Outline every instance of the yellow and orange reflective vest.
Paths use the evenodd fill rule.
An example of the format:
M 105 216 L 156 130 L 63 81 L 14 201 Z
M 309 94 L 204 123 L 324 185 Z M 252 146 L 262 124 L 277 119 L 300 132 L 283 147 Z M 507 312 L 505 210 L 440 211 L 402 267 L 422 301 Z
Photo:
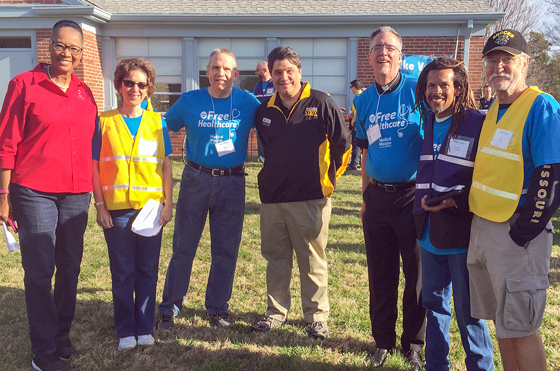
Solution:
M 496 222 L 503 222 L 509 219 L 514 213 L 518 206 L 521 195 L 527 191 L 523 189 L 524 174 L 522 145 L 523 133 L 526 120 L 533 103 L 537 96 L 543 93 L 536 87 L 529 87 L 508 109 L 497 123 L 499 101 L 494 102 L 489 111 L 484 122 L 479 141 L 479 147 L 474 167 L 472 187 L 469 196 L 469 205 L 472 212 L 481 217 Z
M 161 118 L 161 114 L 144 110 L 137 135 L 133 138 L 119 111 L 116 109 L 100 114 L 102 140 L 99 164 L 100 180 L 105 202 L 108 210 L 130 209 L 141 209 L 150 198 L 164 203 L 162 167 L 165 156 L 165 150 Z

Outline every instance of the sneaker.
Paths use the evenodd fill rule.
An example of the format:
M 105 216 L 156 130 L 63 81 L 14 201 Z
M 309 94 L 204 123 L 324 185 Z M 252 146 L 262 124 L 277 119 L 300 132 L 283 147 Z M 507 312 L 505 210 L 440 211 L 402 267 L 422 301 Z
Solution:
M 32 362 L 32 366 L 34 370 L 41 371 L 47 371 L 68 370 L 68 365 L 54 353 L 50 353 L 50 354 L 42 356 L 34 356 Z
M 155 341 L 152 335 L 150 334 L 146 335 L 142 335 L 138 336 L 138 339 L 137 344 L 140 345 L 152 345 L 156 342 Z
M 160 320 L 157 325 L 158 330 L 170 331 L 173 326 L 173 315 L 162 314 Z
M 261 320 L 252 326 L 251 327 L 250 332 L 268 332 L 273 329 L 281 326 L 284 322 L 282 322 L 273 318 L 269 317 L 266 317 Z
M 137 343 L 136 338 L 133 336 L 127 336 L 129 337 L 120 338 L 118 349 L 119 351 L 129 349 L 136 347 Z
M 80 354 L 73 346 L 70 340 L 68 338 L 57 343 L 56 350 L 56 355 L 60 358 L 66 360 L 68 360 L 71 356 L 76 355 L 80 355 Z
M 329 335 L 328 327 L 326 321 L 317 321 L 310 324 L 308 332 L 309 336 L 313 337 L 314 339 L 318 339 L 322 340 L 326 339 Z
M 222 313 L 220 313 L 212 315 L 210 315 L 210 319 L 212 323 L 215 327 L 220 327 L 218 328 L 230 326 L 234 321 L 230 318 L 226 312 Z

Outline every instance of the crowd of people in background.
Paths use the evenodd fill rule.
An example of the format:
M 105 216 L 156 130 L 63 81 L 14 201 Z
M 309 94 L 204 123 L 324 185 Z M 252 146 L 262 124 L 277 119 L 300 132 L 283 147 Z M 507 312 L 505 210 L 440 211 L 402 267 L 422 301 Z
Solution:
M 165 115 L 150 111 L 149 98 L 155 91 L 156 71 L 145 58 L 121 59 L 114 74 L 114 87 L 123 100 L 117 109 L 99 113 L 91 90 L 75 76 L 85 45 L 81 27 L 71 20 L 61 20 L 53 26 L 49 44 L 50 61 L 15 77 L 9 84 L 0 116 L 0 222 L 12 217 L 18 222 L 33 369 L 41 371 L 68 370 L 67 359 L 80 354 L 69 339 L 76 306 L 76 295 L 91 196 L 106 240 L 111 271 L 115 329 L 119 338 L 118 351 L 155 343 L 156 289 L 163 227 L 172 220 L 176 205 L 172 258 L 169 262 L 156 327 L 160 331 L 170 331 L 183 306 L 196 253 L 205 223 L 209 216 L 211 264 L 204 302 L 211 325 L 225 328 L 234 322 L 228 313 L 241 239 L 245 207 L 245 162 L 250 131 L 256 127 L 262 168 L 259 174 L 261 253 L 266 262 L 267 309 L 263 318 L 249 328 L 251 332 L 266 333 L 285 324 L 291 304 L 290 284 L 294 251 L 300 273 L 302 309 L 309 336 L 322 341 L 329 336 L 327 245 L 332 193 L 345 170 L 361 170 L 363 203 L 359 212 L 362 221 L 369 282 L 371 332 L 376 346 L 369 358 L 372 367 L 381 367 L 397 348 L 413 370 L 449 370 L 451 298 L 465 353 L 466 370 L 494 370 L 494 352 L 486 321 L 492 319 L 504 370 L 546 370 L 546 354 L 538 331 L 543 321 L 552 243 L 551 217 L 560 204 L 560 105 L 553 97 L 525 83 L 529 59 L 526 39 L 516 30 L 500 30 L 488 38 L 482 53 L 486 79 L 478 110 L 464 63 L 450 57 L 436 58 L 416 77 L 399 72 L 404 41 L 396 30 L 386 25 L 375 30 L 369 38 L 368 60 L 376 82 L 366 89 L 358 79 L 349 84 L 355 95 L 349 127 L 333 98 L 302 80 L 303 68 L 299 53 L 289 47 L 276 47 L 254 71 L 260 80 L 252 93 L 233 87 L 239 75 L 235 54 L 225 47 L 211 51 L 206 69 L 210 87 L 184 93 Z M 169 131 L 186 130 L 185 161 L 178 198 L 174 205 Z M 398 292 L 401 260 L 405 283 L 402 301 L 402 334 L 397 334 Z

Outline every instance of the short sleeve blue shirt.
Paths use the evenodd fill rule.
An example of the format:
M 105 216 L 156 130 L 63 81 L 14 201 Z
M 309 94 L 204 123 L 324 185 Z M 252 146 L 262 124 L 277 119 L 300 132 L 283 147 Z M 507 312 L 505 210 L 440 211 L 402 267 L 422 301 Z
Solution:
M 213 98 L 206 88 L 183 93 L 180 98 L 169 110 L 165 116 L 168 127 L 175 132 L 184 127 L 186 132 L 186 159 L 206 167 L 217 168 L 231 168 L 242 164 L 246 159 L 247 153 L 248 139 L 251 128 L 255 127 L 254 117 L 260 103 L 254 95 L 246 91 L 236 88 L 232 88 L 232 92 L 228 98 Z M 230 139 L 232 140 L 235 151 L 221 156 L 216 149 L 216 144 Z
M 548 94 L 540 94 L 535 100 L 529 112 L 524 128 L 522 141 L 522 145 L 524 168 L 524 180 L 523 189 L 527 189 L 534 171 L 539 166 L 550 164 L 560 163 L 560 105 L 553 97 Z M 526 197 L 523 193 L 520 198 L 519 207 L 525 206 Z M 498 113 L 498 121 L 504 115 L 507 109 L 501 109 Z M 496 100 L 492 103 L 497 104 Z
M 381 137 L 371 144 L 369 141 L 366 163 L 366 171 L 367 175 L 381 182 L 388 183 L 398 183 L 407 181 L 415 177 L 422 145 L 422 134 L 420 130 L 420 115 L 418 111 L 413 111 L 414 105 L 414 98 L 417 78 L 409 75 L 402 75 L 398 88 L 388 94 L 379 94 L 374 84 L 361 94 L 355 97 L 354 104 L 356 111 L 356 138 L 368 140 L 367 131 L 378 125 Z

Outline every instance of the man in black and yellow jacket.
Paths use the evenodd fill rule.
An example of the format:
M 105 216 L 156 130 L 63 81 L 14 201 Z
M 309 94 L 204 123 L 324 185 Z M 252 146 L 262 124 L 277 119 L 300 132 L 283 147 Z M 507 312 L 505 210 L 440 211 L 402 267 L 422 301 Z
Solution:
M 252 326 L 251 331 L 266 332 L 285 322 L 290 305 L 290 286 L 293 252 L 295 250 L 300 271 L 302 305 L 305 319 L 309 324 L 309 335 L 317 339 L 325 339 L 328 335 L 327 321 L 329 313 L 327 291 L 328 272 L 325 252 L 331 209 L 330 197 L 334 191 L 336 179 L 344 173 L 351 151 L 350 134 L 339 109 L 332 99 L 324 93 L 311 89 L 309 83 L 301 81 L 301 60 L 297 52 L 288 47 L 277 47 L 268 56 L 268 62 L 276 92 L 269 100 L 262 103 L 256 114 L 256 127 L 264 148 L 265 162 L 258 178 L 261 203 L 261 249 L 263 257 L 267 260 L 267 280 L 268 308 L 265 318 Z

